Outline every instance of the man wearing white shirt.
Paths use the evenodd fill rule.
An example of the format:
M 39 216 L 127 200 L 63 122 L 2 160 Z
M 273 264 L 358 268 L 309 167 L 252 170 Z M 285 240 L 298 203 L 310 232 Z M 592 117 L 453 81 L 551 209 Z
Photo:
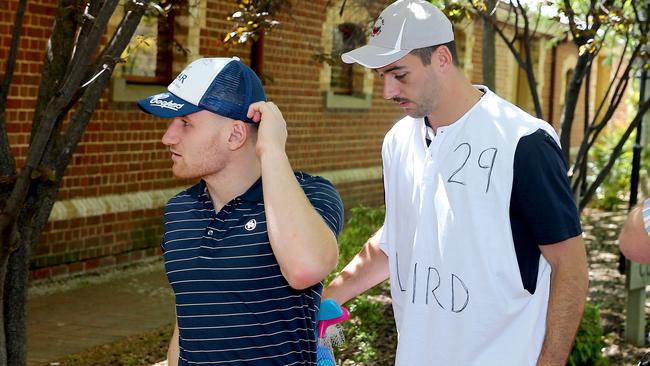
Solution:
M 386 210 L 384 225 L 325 291 L 323 296 L 344 303 L 390 276 L 394 314 L 399 334 L 395 365 L 565 365 L 581 317 L 588 287 L 587 261 L 577 210 L 573 200 L 557 136 L 550 124 L 531 116 L 482 86 L 473 86 L 458 67 L 452 27 L 445 15 L 427 1 L 401 0 L 387 7 L 376 20 L 368 45 L 344 54 L 343 61 L 374 69 L 384 82 L 384 98 L 398 102 L 407 115 L 387 133 L 382 148 Z

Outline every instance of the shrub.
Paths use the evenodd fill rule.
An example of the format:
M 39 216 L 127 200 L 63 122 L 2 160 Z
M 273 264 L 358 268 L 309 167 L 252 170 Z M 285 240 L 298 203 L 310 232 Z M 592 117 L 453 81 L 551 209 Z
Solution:
M 617 159 L 608 175 L 601 185 L 597 188 L 596 192 L 590 203 L 590 207 L 600 208 L 606 210 L 611 210 L 624 203 L 629 199 L 629 195 L 631 175 L 631 168 L 633 152 L 633 146 L 636 134 L 636 130 L 630 136 L 624 145 L 621 155 Z M 625 131 L 627 126 L 619 124 L 612 130 L 601 135 L 596 142 L 590 151 L 588 165 L 588 181 L 593 181 L 597 175 L 607 163 L 612 151 Z M 641 163 L 640 178 L 647 177 L 650 172 L 650 153 L 649 149 L 644 149 Z
M 605 346 L 603 338 L 603 329 L 600 320 L 600 315 L 598 307 L 590 303 L 586 303 L 584 312 L 576 337 L 573 348 L 568 360 L 567 365 L 572 366 L 604 366 L 608 365 L 607 359 L 603 358 L 602 349 Z
M 339 271 L 355 256 L 366 242 L 377 230 L 383 224 L 384 218 L 384 207 L 372 208 L 360 206 L 351 209 L 348 221 L 339 237 L 339 259 L 337 271 Z
M 389 364 L 393 360 L 396 344 L 396 332 L 391 303 L 385 295 L 390 292 L 387 282 L 355 298 L 346 305 L 351 314 L 351 319 L 343 325 L 346 342 L 342 348 L 335 350 L 337 358 L 346 361 L 346 365 L 361 365 L 368 366 Z M 359 251 L 366 242 L 384 222 L 384 208 L 355 207 L 350 210 L 350 216 L 339 238 L 339 260 L 337 272 L 341 270 Z M 333 273 L 325 282 L 329 282 L 337 273 Z

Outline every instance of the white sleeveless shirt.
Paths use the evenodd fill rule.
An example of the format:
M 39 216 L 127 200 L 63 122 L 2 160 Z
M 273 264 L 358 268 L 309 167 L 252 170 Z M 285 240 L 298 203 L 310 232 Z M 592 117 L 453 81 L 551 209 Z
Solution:
M 395 364 L 401 366 L 426 365 L 462 366 L 471 365 L 535 365 L 543 343 L 550 282 L 550 265 L 540 256 L 536 291 L 532 295 L 523 288 L 510 227 L 509 208 L 512 188 L 514 155 L 519 139 L 543 128 L 558 142 L 557 134 L 548 123 L 533 117 L 499 97 L 484 87 L 480 87 L 485 93 L 479 102 L 454 124 L 439 128 L 429 147 L 425 143 L 426 128 L 423 119 L 403 118 L 387 133 L 382 147 L 386 208 L 386 217 L 381 239 L 382 248 L 389 257 L 392 301 L 399 337 Z

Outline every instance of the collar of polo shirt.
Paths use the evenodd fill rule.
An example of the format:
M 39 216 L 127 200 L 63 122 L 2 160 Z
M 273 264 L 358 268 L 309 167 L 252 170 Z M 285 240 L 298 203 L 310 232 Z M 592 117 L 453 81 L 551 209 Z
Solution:
M 250 202 L 260 202 L 263 200 L 262 181 L 261 177 L 254 183 L 248 189 L 248 190 L 238 197 L 242 200 Z M 196 197 L 199 201 L 203 202 L 210 199 L 210 197 L 207 193 L 207 187 L 205 181 L 201 180 L 199 185 L 192 187 L 188 192 Z

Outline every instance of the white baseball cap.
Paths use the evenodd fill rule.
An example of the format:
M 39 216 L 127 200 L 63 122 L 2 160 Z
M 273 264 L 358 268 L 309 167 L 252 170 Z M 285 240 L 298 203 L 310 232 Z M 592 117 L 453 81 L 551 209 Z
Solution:
M 247 117 L 248 108 L 252 103 L 266 100 L 265 93 L 261 82 L 254 71 L 235 57 L 233 58 L 202 58 L 193 62 L 184 69 L 168 87 L 168 92 L 154 95 L 138 101 L 138 105 L 143 111 L 164 118 L 172 118 L 186 115 L 203 110 L 207 110 L 225 117 L 252 123 L 251 119 Z
M 365 67 L 374 69 L 383 67 L 400 59 L 414 49 L 422 48 L 447 43 L 454 40 L 452 24 L 442 11 L 427 1 L 417 0 L 398 0 L 386 8 L 376 20 L 368 44 L 343 54 L 341 59 L 346 63 L 358 63 Z

